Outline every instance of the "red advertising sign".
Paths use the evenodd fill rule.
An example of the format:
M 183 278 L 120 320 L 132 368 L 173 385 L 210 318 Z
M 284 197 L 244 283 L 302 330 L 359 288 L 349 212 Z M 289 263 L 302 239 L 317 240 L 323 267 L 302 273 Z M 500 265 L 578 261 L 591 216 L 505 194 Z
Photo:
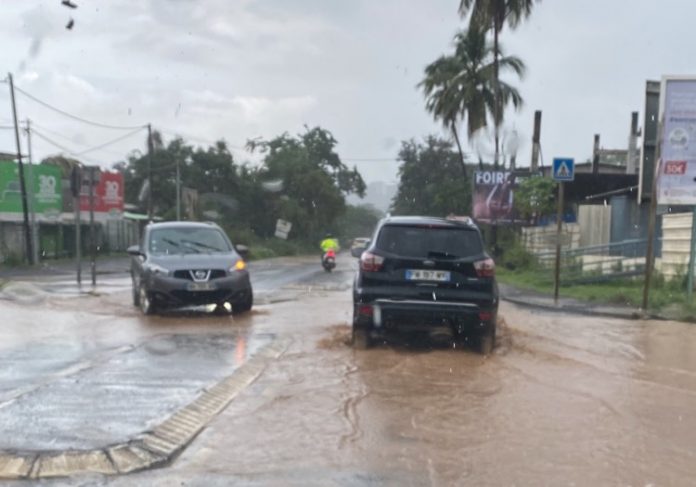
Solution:
M 108 213 L 112 211 L 123 211 L 124 207 L 124 186 L 122 174 L 115 172 L 100 172 L 95 185 L 94 198 L 94 211 L 99 212 Z M 80 199 L 80 207 L 81 211 L 89 211 L 90 207 L 89 186 L 89 180 L 83 181 Z
M 498 171 L 476 171 L 474 175 L 473 210 L 473 217 L 476 221 L 495 223 L 501 223 L 513 221 L 517 220 L 513 205 L 513 194 L 516 187 L 516 178 L 513 173 Z
M 685 175 L 687 167 L 687 161 L 666 161 L 664 167 L 664 174 L 669 175 Z

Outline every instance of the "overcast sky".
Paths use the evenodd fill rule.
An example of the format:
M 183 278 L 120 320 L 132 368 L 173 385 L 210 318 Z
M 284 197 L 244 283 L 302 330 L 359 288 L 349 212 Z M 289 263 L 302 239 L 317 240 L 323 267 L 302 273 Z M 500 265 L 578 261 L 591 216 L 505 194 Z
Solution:
M 457 15 L 458 0 L 129 0 L 74 0 L 80 7 L 73 11 L 60 5 L 60 0 L 6 0 L 2 1 L 0 69 L 14 73 L 16 85 L 39 98 L 75 115 L 104 123 L 130 126 L 151 123 L 168 137 L 174 132 L 208 141 L 223 137 L 231 146 L 241 148 L 248 138 L 300 132 L 304 124 L 329 128 L 339 142 L 339 153 L 348 164 L 356 164 L 367 180 L 395 181 L 397 164 L 394 160 L 401 140 L 442 131 L 425 111 L 422 94 L 416 89 L 425 65 L 450 49 L 452 34 L 464 25 Z M 529 72 L 519 87 L 526 101 L 524 109 L 509 116 L 505 126 L 520 133 L 519 163 L 528 165 L 533 111 L 543 109 L 542 150 L 547 164 L 553 156 L 590 157 L 593 133 L 600 133 L 604 148 L 625 148 L 632 110 L 643 110 L 644 81 L 666 74 L 695 74 L 696 65 L 689 43 L 693 36 L 696 3 L 692 0 L 544 0 L 524 26 L 503 36 L 506 50 L 525 59 Z M 30 118 L 38 126 L 33 149 L 38 158 L 60 151 L 38 136 L 42 135 L 76 153 L 128 133 L 83 125 L 54 113 L 20 94 L 17 99 L 20 119 Z M 88 153 L 86 162 L 108 166 L 133 149 L 144 149 L 144 132 L 105 149 Z M 12 121 L 7 85 L 0 85 L 0 127 Z M 14 150 L 12 132 L 0 129 L 0 151 Z M 485 145 L 467 146 L 467 151 L 490 156 Z M 239 162 L 250 158 L 243 150 L 234 149 Z M 71 31 L 64 29 L 71 15 L 76 24 Z

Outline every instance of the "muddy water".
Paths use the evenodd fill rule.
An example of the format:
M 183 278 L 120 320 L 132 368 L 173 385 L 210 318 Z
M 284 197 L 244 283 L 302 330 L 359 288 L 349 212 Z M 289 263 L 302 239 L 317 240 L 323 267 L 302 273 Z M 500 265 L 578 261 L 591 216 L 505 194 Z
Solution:
M 498 346 L 487 358 L 466 350 L 415 343 L 386 344 L 364 352 L 349 348 L 350 292 L 344 289 L 350 273 L 337 276 L 321 275 L 315 280 L 281 290 L 282 299 L 269 299 L 252 314 L 239 319 L 212 317 L 198 313 L 144 318 L 128 305 L 128 293 L 106 295 L 82 302 L 78 311 L 71 302 L 48 300 L 39 311 L 8 304 L 4 310 L 16 318 L 0 348 L 17 347 L 22 341 L 74 343 L 93 347 L 118 346 L 168 333 L 195 335 L 227 333 L 252 337 L 263 333 L 292 339 L 292 345 L 198 437 L 171 467 L 120 478 L 101 478 L 98 483 L 125 485 L 307 485 L 695 485 L 696 468 L 696 326 L 664 321 L 628 321 L 536 312 L 502 304 Z M 52 327 L 38 326 L 47 309 L 51 310 Z
M 693 351 L 696 344 L 696 328 L 683 324 L 659 322 L 628 322 L 552 314 L 537 314 L 504 305 L 505 325 L 501 327 L 501 342 L 494 355 L 485 359 L 451 350 L 422 352 L 396 349 L 377 350 L 356 356 L 357 378 L 365 384 L 365 396 L 356 411 L 362 428 L 361 446 L 370 452 L 369 461 L 383 467 L 424 469 L 433 484 L 554 485 L 692 485 L 696 478 L 696 365 Z
M 419 343 L 383 345 L 367 351 L 353 351 L 346 343 L 349 337 L 348 294 L 334 291 L 272 306 L 265 317 L 254 318 L 251 327 L 292 337 L 293 345 L 254 385 L 235 400 L 170 469 L 109 481 L 123 486 L 125 481 L 226 485 L 234 479 L 244 485 L 695 485 L 696 473 L 696 381 L 696 327 L 672 322 L 627 321 L 530 312 L 503 303 L 498 345 L 493 355 L 484 358 L 468 350 L 430 347 Z

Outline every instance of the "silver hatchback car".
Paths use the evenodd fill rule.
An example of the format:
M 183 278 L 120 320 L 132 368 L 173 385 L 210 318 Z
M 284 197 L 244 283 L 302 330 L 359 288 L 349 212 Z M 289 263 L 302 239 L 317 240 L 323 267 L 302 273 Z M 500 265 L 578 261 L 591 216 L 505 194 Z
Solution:
M 245 248 L 236 248 L 221 228 L 214 223 L 192 222 L 151 223 L 145 229 L 141 244 L 129 248 L 128 252 L 131 256 L 131 273 L 133 289 L 133 304 L 140 307 L 144 314 L 152 314 L 167 307 L 215 304 L 217 313 L 240 313 L 249 311 L 253 304 L 253 294 L 249 275 L 244 258 Z

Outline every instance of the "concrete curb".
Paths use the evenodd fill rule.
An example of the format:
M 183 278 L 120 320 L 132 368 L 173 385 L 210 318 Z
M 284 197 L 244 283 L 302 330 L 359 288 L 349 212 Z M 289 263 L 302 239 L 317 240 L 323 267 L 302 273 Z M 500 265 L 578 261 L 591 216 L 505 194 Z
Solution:
M 514 298 L 502 296 L 500 299 L 520 306 L 554 312 L 565 313 L 573 313 L 588 316 L 592 316 L 635 320 L 647 318 L 658 319 L 662 319 L 660 316 L 645 315 L 638 310 L 632 311 L 627 310 L 625 313 L 617 312 L 600 311 L 590 308 L 574 306 L 558 306 L 551 304 L 544 304 L 527 300 L 520 298 Z
M 63 450 L 22 452 L 0 451 L 0 479 L 30 479 L 64 477 L 89 473 L 109 475 L 125 474 L 163 466 L 170 464 L 213 419 L 240 393 L 260 376 L 271 361 L 282 355 L 291 343 L 287 339 L 277 339 L 262 349 L 229 376 L 208 389 L 192 402 L 180 409 L 149 431 L 145 431 L 125 442 L 90 450 Z

